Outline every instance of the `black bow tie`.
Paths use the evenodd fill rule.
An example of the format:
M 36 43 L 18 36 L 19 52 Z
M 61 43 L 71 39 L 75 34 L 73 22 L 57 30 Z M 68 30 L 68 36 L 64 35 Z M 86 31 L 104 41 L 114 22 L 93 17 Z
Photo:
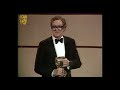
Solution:
M 63 38 L 59 39 L 55 39 L 55 41 L 56 45 L 60 40 L 61 44 L 63 42 Z

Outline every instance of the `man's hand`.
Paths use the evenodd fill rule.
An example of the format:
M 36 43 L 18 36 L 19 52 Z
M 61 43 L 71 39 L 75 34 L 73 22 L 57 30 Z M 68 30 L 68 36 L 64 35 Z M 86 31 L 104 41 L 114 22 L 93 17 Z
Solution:
M 66 58 L 62 60 L 63 62 L 63 67 L 68 67 L 69 66 L 69 62 L 71 62 Z
M 66 72 L 64 69 L 65 68 L 56 68 L 58 69 L 54 69 L 54 76 L 63 77 L 64 77 L 64 76 Z

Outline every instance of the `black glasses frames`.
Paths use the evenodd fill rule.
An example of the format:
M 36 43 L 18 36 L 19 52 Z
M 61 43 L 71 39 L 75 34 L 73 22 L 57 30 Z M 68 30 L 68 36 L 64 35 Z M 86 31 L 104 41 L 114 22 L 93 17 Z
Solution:
M 51 26 L 51 29 L 56 30 L 56 28 L 59 30 L 61 30 L 65 27 L 63 26 Z

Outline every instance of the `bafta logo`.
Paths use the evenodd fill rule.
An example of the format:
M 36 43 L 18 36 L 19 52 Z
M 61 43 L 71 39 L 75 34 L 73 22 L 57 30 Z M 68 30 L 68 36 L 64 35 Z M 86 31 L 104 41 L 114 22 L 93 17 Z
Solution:
M 21 15 L 20 14 L 19 19 L 21 25 L 26 25 L 27 23 L 27 15 Z

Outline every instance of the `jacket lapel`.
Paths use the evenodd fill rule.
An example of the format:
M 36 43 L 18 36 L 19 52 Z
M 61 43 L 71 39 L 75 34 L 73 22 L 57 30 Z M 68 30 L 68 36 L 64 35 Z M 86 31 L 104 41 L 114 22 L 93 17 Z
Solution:
M 56 57 L 57 56 L 55 50 L 55 49 L 52 38 L 51 36 L 50 39 L 49 46 L 50 44 L 49 48 L 50 47 L 49 49 L 51 53 L 52 57 Z
M 67 44 L 68 41 L 66 37 L 64 35 L 64 39 L 65 49 L 65 57 L 67 57 L 68 53 L 68 49 L 69 51 L 68 46 L 68 42 Z

